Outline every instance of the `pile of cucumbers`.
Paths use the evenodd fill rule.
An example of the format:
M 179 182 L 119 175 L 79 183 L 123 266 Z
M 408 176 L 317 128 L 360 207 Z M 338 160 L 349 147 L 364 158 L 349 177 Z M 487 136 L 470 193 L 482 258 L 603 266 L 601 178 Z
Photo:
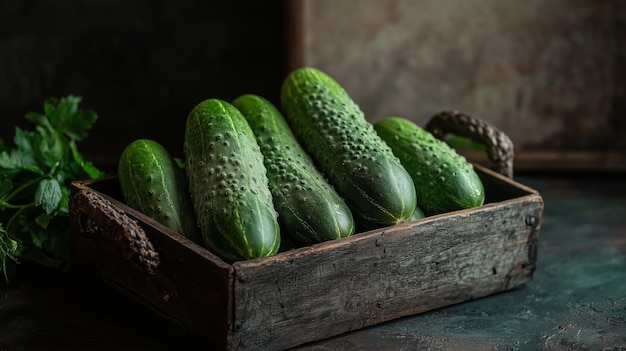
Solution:
M 281 110 L 260 95 L 246 94 L 230 102 L 218 99 L 206 99 L 193 108 L 187 118 L 184 140 L 184 168 L 157 141 L 138 139 L 126 147 L 119 159 L 118 174 L 121 189 L 127 204 L 212 251 L 227 262 L 271 256 L 287 245 L 303 246 L 350 236 L 363 230 L 379 228 L 438 214 L 482 205 L 484 200 L 483 186 L 472 165 L 445 143 L 407 119 L 392 116 L 373 124 L 367 121 L 359 107 L 336 81 L 318 69 L 306 67 L 294 70 L 286 77 L 281 90 Z

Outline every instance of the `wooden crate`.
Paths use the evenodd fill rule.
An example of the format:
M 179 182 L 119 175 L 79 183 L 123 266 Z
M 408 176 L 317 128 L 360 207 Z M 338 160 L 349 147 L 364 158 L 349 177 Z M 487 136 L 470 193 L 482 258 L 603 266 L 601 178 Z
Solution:
M 543 202 L 538 192 L 479 165 L 475 166 L 485 186 L 486 202 L 482 207 L 429 217 L 416 221 L 356 234 L 351 237 L 281 252 L 271 257 L 228 264 L 205 249 L 123 204 L 117 177 L 73 183 L 70 204 L 72 232 L 72 269 L 80 276 L 114 285 L 188 328 L 198 337 L 223 350 L 280 350 L 391 320 L 517 288 L 532 279 L 536 263 Z

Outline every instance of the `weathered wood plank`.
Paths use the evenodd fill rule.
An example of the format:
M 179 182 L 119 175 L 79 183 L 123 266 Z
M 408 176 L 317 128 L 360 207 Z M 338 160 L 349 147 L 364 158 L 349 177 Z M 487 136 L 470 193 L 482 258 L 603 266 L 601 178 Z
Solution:
M 235 263 L 236 276 L 234 294 L 236 303 L 234 320 L 235 326 L 231 349 L 281 349 L 314 340 L 321 339 L 385 321 L 473 299 L 517 287 L 531 278 L 535 256 L 530 255 L 542 209 L 541 198 L 533 194 L 522 198 L 482 207 L 478 209 L 462 211 L 432 217 L 414 222 L 359 234 L 352 237 L 279 254 L 270 260 L 258 260 Z

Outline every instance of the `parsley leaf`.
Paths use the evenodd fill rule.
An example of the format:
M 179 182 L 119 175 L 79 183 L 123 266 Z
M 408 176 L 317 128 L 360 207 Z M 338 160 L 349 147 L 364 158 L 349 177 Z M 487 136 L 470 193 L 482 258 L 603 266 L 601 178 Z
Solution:
M 27 114 L 28 119 L 38 124 L 45 125 L 49 125 L 57 132 L 64 134 L 72 140 L 79 141 L 87 137 L 87 130 L 89 130 L 98 117 L 93 111 L 78 110 L 78 106 L 82 98 L 71 95 L 60 100 L 52 98 L 44 103 L 44 107 L 45 115 L 34 113 Z
M 47 178 L 41 180 L 35 193 L 35 205 L 37 206 L 41 205 L 47 214 L 51 214 L 56 211 L 58 207 L 62 197 L 61 186 L 57 180 L 52 178 Z
M 91 163 L 84 160 L 77 147 L 77 142 L 87 137 L 87 132 L 97 120 L 96 112 L 79 109 L 80 97 L 71 95 L 61 99 L 51 98 L 45 101 L 43 107 L 44 113 L 27 113 L 26 118 L 35 125 L 31 131 L 15 127 L 14 146 L 9 148 L 0 138 L 0 270 L 8 281 L 10 272 L 15 272 L 11 265 L 19 261 L 31 260 L 40 264 L 61 269 L 67 267 L 70 252 L 69 205 L 69 187 L 71 182 L 85 176 L 94 179 L 105 175 Z
M 37 168 L 37 163 L 35 158 L 35 154 L 33 150 L 32 133 L 26 132 L 21 129 L 16 127 L 15 131 L 14 142 L 17 148 L 3 150 L 0 154 L 0 169 L 5 171 L 26 168 L 28 167 Z

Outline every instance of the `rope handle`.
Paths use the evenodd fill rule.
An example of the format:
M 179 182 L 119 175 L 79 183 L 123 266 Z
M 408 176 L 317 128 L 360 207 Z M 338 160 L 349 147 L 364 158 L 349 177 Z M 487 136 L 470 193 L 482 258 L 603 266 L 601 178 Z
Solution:
M 486 146 L 487 155 L 492 164 L 492 169 L 499 173 L 513 179 L 513 170 L 514 148 L 511 139 L 504 133 L 483 120 L 454 110 L 440 112 L 434 115 L 427 124 L 425 129 L 433 134 L 436 138 L 442 139 L 450 133 L 463 137 L 482 144 Z
M 111 242 L 116 249 L 120 251 L 123 257 L 130 262 L 139 265 L 147 274 L 155 274 L 160 262 L 160 257 L 141 226 L 124 212 L 116 207 L 109 201 L 100 195 L 91 191 L 82 190 L 72 195 L 72 205 L 70 209 L 70 216 L 78 219 L 77 228 L 79 233 L 97 240 L 105 240 Z

